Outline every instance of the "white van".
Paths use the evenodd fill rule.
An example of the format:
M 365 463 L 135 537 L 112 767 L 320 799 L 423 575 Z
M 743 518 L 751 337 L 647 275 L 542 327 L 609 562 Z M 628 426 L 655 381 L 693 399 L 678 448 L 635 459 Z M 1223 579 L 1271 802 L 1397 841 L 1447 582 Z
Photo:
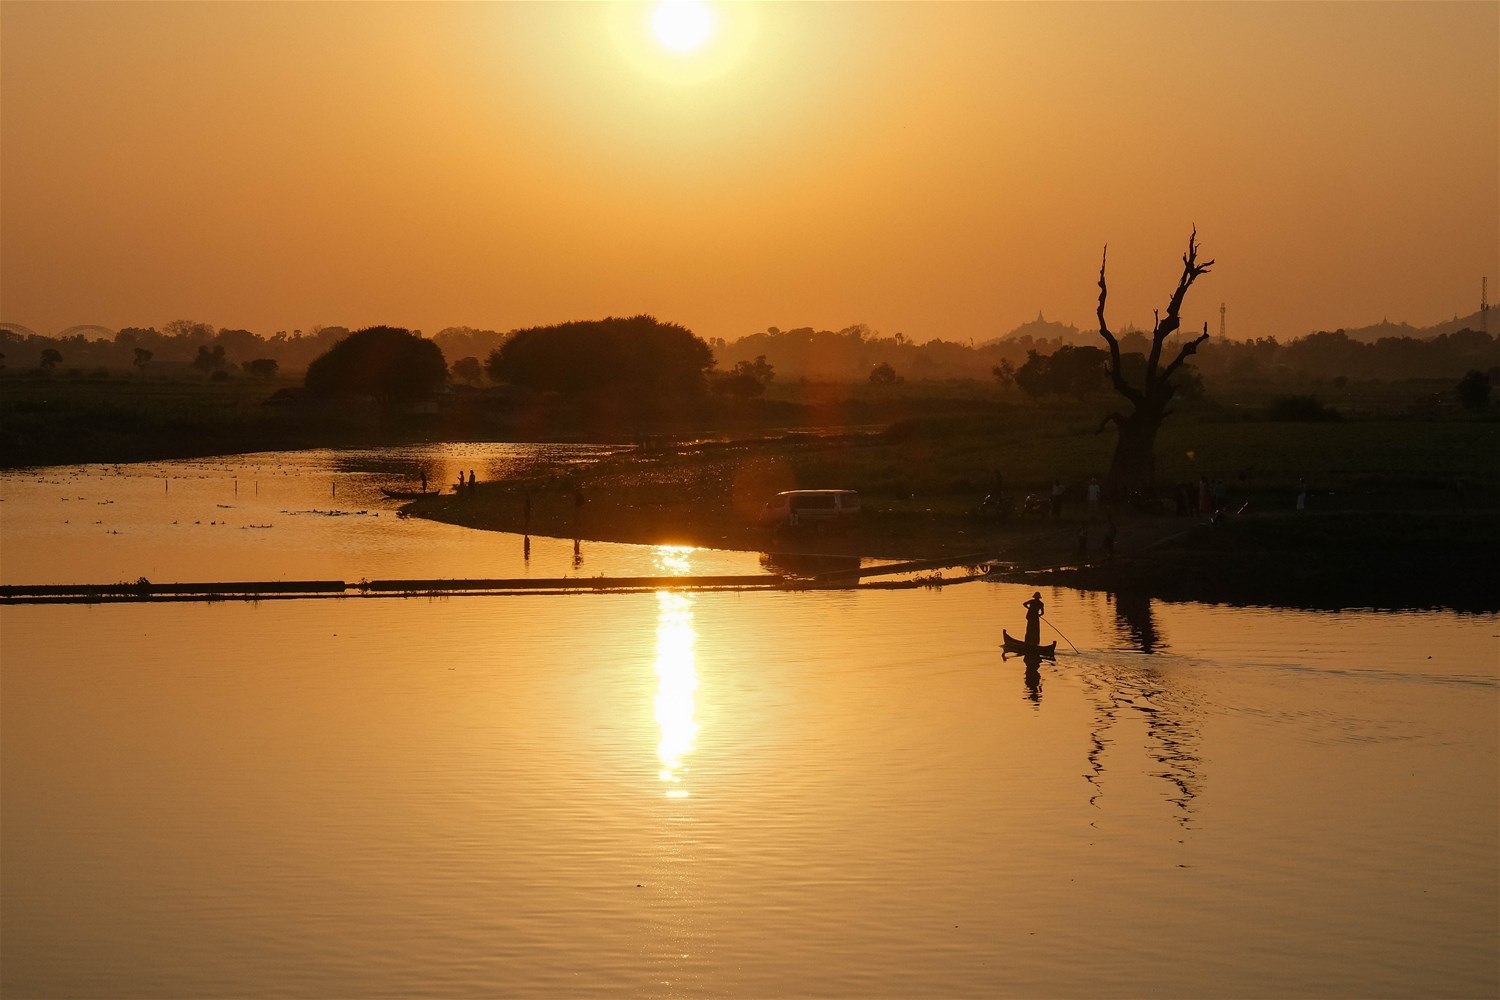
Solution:
M 760 520 L 765 525 L 793 527 L 815 525 L 847 525 L 859 515 L 860 501 L 858 493 L 852 490 L 818 489 L 781 492 L 764 506 Z

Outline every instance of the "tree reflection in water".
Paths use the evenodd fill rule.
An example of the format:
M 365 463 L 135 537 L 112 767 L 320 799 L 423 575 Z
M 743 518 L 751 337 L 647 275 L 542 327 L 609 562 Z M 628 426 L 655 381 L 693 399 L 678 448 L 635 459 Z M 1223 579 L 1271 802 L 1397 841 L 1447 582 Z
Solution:
M 1128 646 L 1148 655 L 1166 646 L 1161 641 L 1156 628 L 1151 608 L 1151 598 L 1140 594 L 1124 593 L 1114 593 L 1107 596 L 1114 607 L 1116 631 Z
M 1104 756 L 1113 741 L 1109 734 L 1117 722 L 1137 712 L 1146 725 L 1146 754 L 1162 767 L 1152 774 L 1172 786 L 1168 799 L 1178 809 L 1178 823 L 1191 827 L 1194 802 L 1201 788 L 1201 730 L 1182 691 L 1173 688 L 1169 673 L 1149 665 L 1116 660 L 1102 663 L 1083 675 L 1095 701 L 1094 723 L 1090 731 L 1089 770 L 1084 776 L 1093 788 L 1089 804 L 1097 806 L 1103 794 Z M 1147 655 L 1165 647 L 1155 626 L 1150 598 L 1113 594 L 1117 630 L 1134 648 Z

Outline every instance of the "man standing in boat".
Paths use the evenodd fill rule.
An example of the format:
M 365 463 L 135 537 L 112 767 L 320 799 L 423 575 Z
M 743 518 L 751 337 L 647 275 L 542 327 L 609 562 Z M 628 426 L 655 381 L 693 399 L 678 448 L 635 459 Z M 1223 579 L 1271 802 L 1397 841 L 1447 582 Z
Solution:
M 1039 592 L 1035 592 L 1030 600 L 1024 602 L 1022 606 L 1026 609 L 1026 627 L 1024 640 L 1027 645 L 1034 646 L 1040 645 L 1040 623 L 1045 607 Z

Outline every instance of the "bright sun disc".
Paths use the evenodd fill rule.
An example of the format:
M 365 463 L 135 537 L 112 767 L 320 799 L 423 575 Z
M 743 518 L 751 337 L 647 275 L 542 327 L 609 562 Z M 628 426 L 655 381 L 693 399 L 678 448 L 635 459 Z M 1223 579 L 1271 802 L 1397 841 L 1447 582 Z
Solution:
M 686 53 L 701 47 L 709 38 L 714 28 L 714 15 L 708 4 L 700 0 L 662 0 L 655 8 L 651 17 L 652 31 L 660 43 L 673 51 Z

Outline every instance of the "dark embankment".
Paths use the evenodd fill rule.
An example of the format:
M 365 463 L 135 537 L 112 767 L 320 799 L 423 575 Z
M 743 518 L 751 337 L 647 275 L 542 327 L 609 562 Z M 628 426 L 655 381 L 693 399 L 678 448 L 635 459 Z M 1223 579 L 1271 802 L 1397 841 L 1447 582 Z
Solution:
M 1295 486 L 1267 483 L 1236 496 L 1233 513 L 1212 522 L 1206 518 L 1120 508 L 1113 513 L 1117 529 L 1113 557 L 1106 557 L 1104 511 L 1090 517 L 1083 504 L 1069 499 L 1061 516 L 981 516 L 974 493 L 940 479 L 944 449 L 962 446 L 902 435 L 805 436 L 682 446 L 655 453 L 627 452 L 563 478 L 481 484 L 475 491 L 412 503 L 408 513 L 478 528 L 593 540 L 731 548 L 766 553 L 769 560 L 809 554 L 907 559 L 957 557 L 980 552 L 1009 566 L 999 578 L 1150 595 L 1170 599 L 1327 609 L 1356 607 L 1500 610 L 1493 553 L 1500 550 L 1500 518 L 1488 491 L 1455 491 L 1436 478 L 1428 489 L 1413 488 L 1407 476 L 1395 487 L 1317 495 L 1318 510 L 1294 511 Z M 778 490 L 807 485 L 860 488 L 866 506 L 858 526 L 839 532 L 775 532 L 755 523 L 761 501 Z
M 1500 519 L 1493 510 L 1342 511 L 1228 518 L 1216 524 L 1202 524 L 1141 550 L 1127 552 L 1110 561 L 1048 569 L 1022 575 L 1026 578 L 1085 589 L 1141 593 L 1164 599 L 1295 607 L 1324 610 L 1355 608 L 1401 609 L 1442 608 L 1476 612 L 1500 611 L 1500 583 L 1495 554 L 1500 551 Z

